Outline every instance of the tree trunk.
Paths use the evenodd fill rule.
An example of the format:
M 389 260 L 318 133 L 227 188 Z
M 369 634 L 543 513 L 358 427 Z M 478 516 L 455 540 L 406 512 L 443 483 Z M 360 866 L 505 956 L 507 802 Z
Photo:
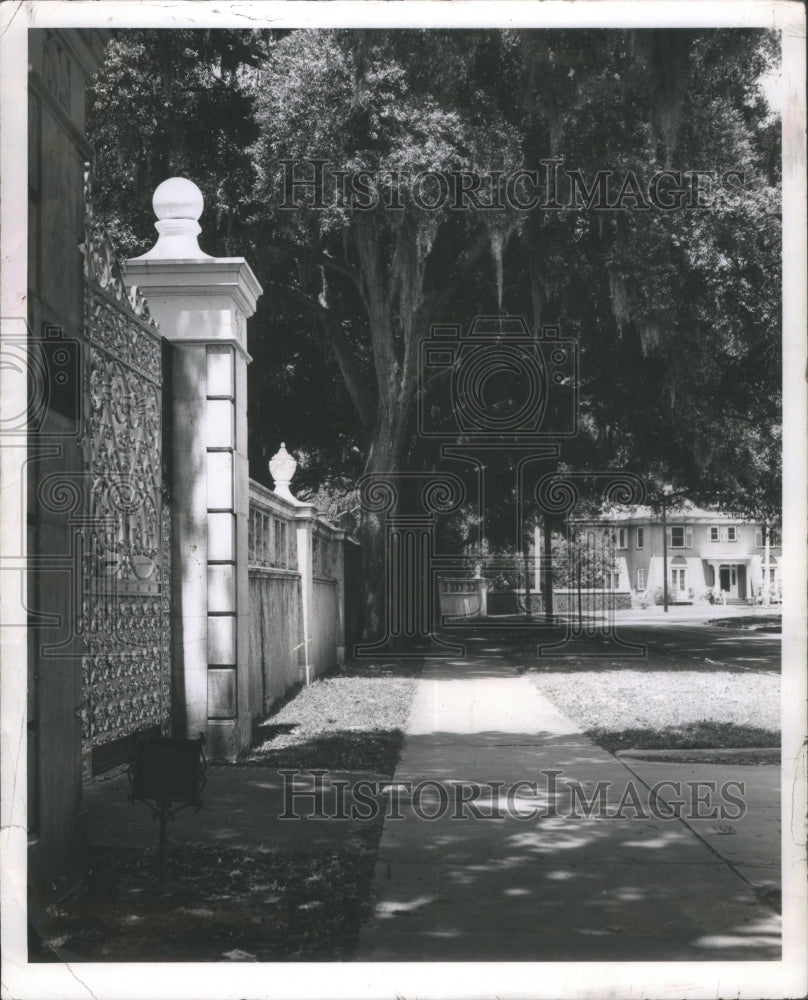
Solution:
M 423 280 L 422 268 L 408 269 L 406 265 L 416 251 L 416 244 L 399 246 L 397 254 L 390 258 L 390 246 L 377 220 L 360 213 L 354 231 L 360 266 L 362 296 L 367 311 L 377 384 L 376 420 L 365 468 L 365 474 L 391 474 L 399 472 L 407 440 L 408 420 L 417 382 L 417 348 L 416 331 L 421 321 L 421 287 Z M 363 510 L 360 537 L 362 545 L 363 582 L 364 589 L 362 635 L 365 641 L 382 638 L 385 632 L 385 592 L 386 542 L 385 515 Z
M 363 596 L 360 627 L 360 633 L 364 641 L 372 641 L 384 637 L 386 617 L 385 571 L 387 560 L 386 518 L 395 513 L 396 507 L 384 514 L 362 509 L 359 538 L 361 544 Z M 399 400 L 389 398 L 381 404 L 365 470 L 366 474 L 382 475 L 395 473 L 400 470 L 406 438 L 407 408 L 401 406 Z

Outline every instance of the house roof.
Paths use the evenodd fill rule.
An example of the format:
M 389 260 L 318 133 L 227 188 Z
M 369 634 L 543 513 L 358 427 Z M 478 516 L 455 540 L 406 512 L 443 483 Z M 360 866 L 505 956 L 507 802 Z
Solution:
M 707 509 L 699 507 L 689 501 L 684 501 L 676 506 L 668 507 L 666 516 L 669 522 L 723 524 L 756 524 L 755 519 L 743 517 L 715 509 Z M 656 524 L 661 522 L 661 514 L 649 506 L 639 505 L 634 507 L 616 506 L 605 509 L 600 516 L 576 518 L 573 523 L 586 524 L 617 523 L 642 524 Z

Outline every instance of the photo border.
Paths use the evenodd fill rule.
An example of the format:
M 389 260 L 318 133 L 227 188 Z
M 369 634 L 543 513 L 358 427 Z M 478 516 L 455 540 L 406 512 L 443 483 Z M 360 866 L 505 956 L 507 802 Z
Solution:
M 782 32 L 783 300 L 783 537 L 784 596 L 782 661 L 783 957 L 782 962 L 580 963 L 136 963 L 27 964 L 26 918 L 26 629 L 4 628 L 0 637 L 2 670 L 0 892 L 3 996 L 36 1000 L 51 998 L 208 998 L 413 997 L 607 998 L 686 997 L 793 997 L 805 995 L 808 900 L 806 893 L 806 597 L 806 411 L 806 297 L 805 10 L 801 3 L 745 0 L 706 4 L 702 0 L 511 2 L 506 3 L 354 0 L 177 4 L 169 0 L 5 3 L 1 9 L 2 83 L 0 103 L 2 210 L 2 317 L 25 317 L 27 288 L 27 29 L 61 27 L 93 28 L 436 27 L 718 27 L 777 28 Z M 6 555 L 24 522 L 24 448 L 1 448 L 0 453 L 0 552 Z M 0 607 L 10 616 L 21 598 L 16 574 L 0 573 Z M 0 407 L 14 414 L 18 385 L 6 371 L 0 371 Z

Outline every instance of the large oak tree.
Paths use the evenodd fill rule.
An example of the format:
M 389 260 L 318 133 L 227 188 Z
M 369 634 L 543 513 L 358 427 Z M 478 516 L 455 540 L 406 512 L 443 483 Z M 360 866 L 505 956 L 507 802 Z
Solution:
M 417 347 L 435 321 L 469 322 L 475 314 L 502 311 L 524 315 L 534 331 L 551 322 L 579 341 L 581 354 L 580 434 L 564 446 L 564 460 L 576 468 L 627 468 L 659 485 L 669 481 L 698 501 L 718 500 L 754 515 L 776 516 L 780 486 L 780 272 L 779 123 L 767 107 L 758 80 L 777 60 L 776 37 L 766 31 L 421 31 L 119 32 L 95 81 L 90 114 L 102 208 L 126 251 L 141 250 L 150 240 L 149 194 L 166 173 L 187 173 L 204 190 L 206 250 L 248 255 L 267 293 L 251 326 L 251 460 L 264 463 L 294 420 L 304 487 L 346 490 L 360 472 L 436 467 L 436 451 L 415 433 L 414 404 L 419 388 Z M 578 199 L 568 207 L 517 211 L 418 207 L 406 179 L 431 171 L 437 178 L 458 171 L 548 170 L 554 160 L 563 183 L 579 171 Z M 334 171 L 378 179 L 379 204 L 371 210 L 339 203 L 329 183 Z M 290 211 L 284 179 L 313 177 L 312 161 L 325 162 L 325 199 L 318 205 L 299 187 Z M 379 567 L 378 522 L 364 520 L 368 582 Z M 664 190 L 682 189 L 669 211 L 649 196 L 649 181 L 665 170 Z M 598 185 L 609 171 L 607 202 L 601 204 Z

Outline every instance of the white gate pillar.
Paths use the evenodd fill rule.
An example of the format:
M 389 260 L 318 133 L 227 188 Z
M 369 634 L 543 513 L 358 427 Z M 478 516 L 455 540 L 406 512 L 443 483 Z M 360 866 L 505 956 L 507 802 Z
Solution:
M 172 351 L 167 415 L 170 422 L 170 464 L 166 477 L 171 489 L 172 533 L 172 644 L 173 732 L 191 738 L 204 731 L 209 756 L 232 759 L 251 742 L 252 720 L 248 694 L 249 602 L 248 557 L 249 477 L 247 451 L 247 320 L 253 313 L 262 289 L 244 258 L 214 258 L 202 252 L 197 243 L 204 200 L 197 186 L 184 178 L 171 178 L 157 187 L 153 200 L 159 238 L 151 251 L 127 262 L 126 285 L 138 286 Z
M 293 522 L 296 533 L 297 568 L 300 574 L 301 592 L 301 615 L 302 639 L 298 672 L 298 680 L 310 684 L 313 678 L 312 649 L 314 629 L 314 588 L 313 543 L 317 512 L 315 505 L 300 501 L 291 493 L 290 484 L 296 470 L 297 462 L 286 450 L 285 443 L 281 442 L 280 449 L 269 462 L 269 470 L 274 482 L 274 492 L 297 507 Z

